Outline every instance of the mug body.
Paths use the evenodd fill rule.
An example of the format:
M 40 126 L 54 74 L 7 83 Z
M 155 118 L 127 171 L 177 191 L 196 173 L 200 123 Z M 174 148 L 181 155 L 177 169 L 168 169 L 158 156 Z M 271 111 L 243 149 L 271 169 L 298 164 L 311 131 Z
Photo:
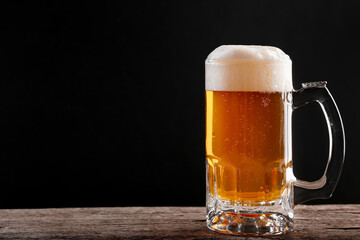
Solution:
M 241 233 L 246 234 L 280 234 L 293 230 L 293 189 L 291 128 L 292 92 L 260 91 L 216 91 L 206 90 L 206 150 L 207 224 L 210 229 L 231 234 Z

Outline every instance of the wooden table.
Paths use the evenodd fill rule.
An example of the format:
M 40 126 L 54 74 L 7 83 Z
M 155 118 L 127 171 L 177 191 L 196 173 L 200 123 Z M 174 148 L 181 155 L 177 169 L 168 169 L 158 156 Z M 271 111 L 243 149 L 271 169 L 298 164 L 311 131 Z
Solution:
M 295 208 L 295 230 L 291 233 L 284 236 L 266 237 L 242 237 L 219 234 L 208 230 L 205 224 L 205 207 L 130 207 L 108 208 L 79 208 L 57 209 L 34 209 L 0 210 L 0 239 L 246 239 L 250 240 L 257 239 L 331 239 L 360 239 L 360 205 L 302 205 Z

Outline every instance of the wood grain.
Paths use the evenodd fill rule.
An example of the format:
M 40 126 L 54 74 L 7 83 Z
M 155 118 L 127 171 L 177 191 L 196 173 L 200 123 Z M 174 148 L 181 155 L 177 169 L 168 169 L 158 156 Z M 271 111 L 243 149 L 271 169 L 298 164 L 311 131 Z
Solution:
M 244 237 L 224 235 L 208 230 L 205 224 L 205 207 L 145 207 L 99 208 L 43 209 L 0 210 L 0 239 L 127 239 L 246 239 L 250 240 L 259 239 L 328 239 L 360 239 L 360 205 L 302 205 L 295 208 L 295 230 L 291 233 L 283 236 L 267 237 Z

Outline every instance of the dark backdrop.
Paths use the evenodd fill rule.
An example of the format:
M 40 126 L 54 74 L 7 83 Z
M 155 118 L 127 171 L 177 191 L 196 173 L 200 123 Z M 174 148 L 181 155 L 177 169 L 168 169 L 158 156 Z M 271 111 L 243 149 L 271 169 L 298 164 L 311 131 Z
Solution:
M 360 40 L 358 30 L 360 26 L 359 3 L 355 1 L 253 1 L 117 1 L 96 3 L 72 1 L 36 1 L 1 3 L 0 92 L 0 162 L 1 208 L 95 206 L 174 205 L 205 205 L 204 112 L 204 60 L 213 49 L 222 44 L 253 44 L 277 46 L 290 55 L 293 61 L 294 88 L 299 88 L 302 82 L 325 80 L 341 111 L 345 126 L 347 141 L 347 155 L 341 179 L 332 199 L 315 201 L 311 203 L 360 203 L 358 143 L 360 110 L 358 101 Z M 328 154 L 328 140 L 325 120 L 318 106 L 314 104 L 294 112 L 293 137 L 295 175 L 306 180 L 315 180 L 322 174 Z

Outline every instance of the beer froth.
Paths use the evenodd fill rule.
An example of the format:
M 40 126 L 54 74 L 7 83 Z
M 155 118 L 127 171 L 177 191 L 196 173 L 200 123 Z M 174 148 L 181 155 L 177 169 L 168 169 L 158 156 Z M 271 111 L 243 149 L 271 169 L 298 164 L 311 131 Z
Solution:
M 217 48 L 210 53 L 205 62 L 206 74 L 206 90 L 211 91 L 230 91 L 285 92 L 293 91 L 291 71 L 292 63 L 290 58 L 281 50 L 275 47 L 263 46 L 228 45 L 224 45 Z

